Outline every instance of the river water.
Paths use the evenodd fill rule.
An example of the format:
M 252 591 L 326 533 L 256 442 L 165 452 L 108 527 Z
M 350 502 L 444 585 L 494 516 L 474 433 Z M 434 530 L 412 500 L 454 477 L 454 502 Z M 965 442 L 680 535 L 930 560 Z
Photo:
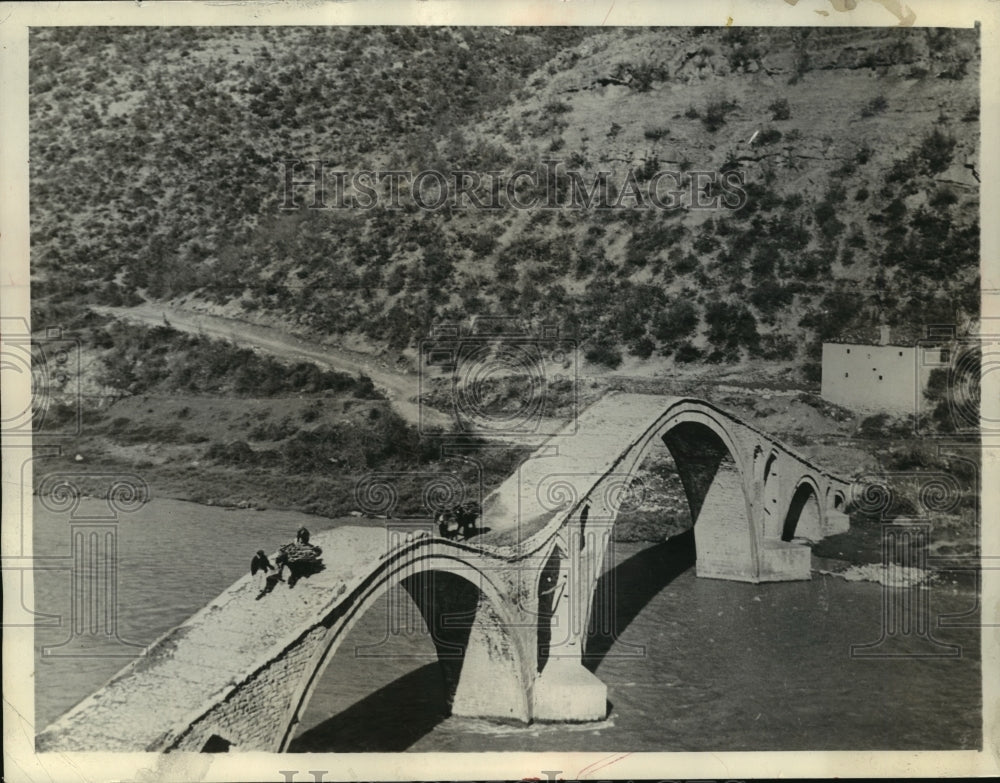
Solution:
M 609 554 L 598 621 L 612 632 L 591 639 L 585 664 L 608 686 L 609 719 L 597 724 L 517 726 L 448 716 L 432 643 L 424 628 L 396 634 L 389 608 L 402 605 L 406 593 L 391 593 L 360 620 L 326 671 L 300 725 L 292 751 L 387 751 L 576 750 L 691 751 L 975 748 L 980 744 L 980 649 L 976 615 L 969 627 L 934 629 L 935 640 L 960 648 L 959 658 L 852 658 L 850 646 L 880 639 L 883 587 L 817 575 L 809 582 L 754 585 L 695 578 L 691 547 L 676 539 L 659 545 L 617 544 Z M 229 510 L 157 498 L 114 525 L 118 551 L 117 642 L 70 626 L 71 542 L 69 517 L 35 504 L 34 554 L 57 558 L 35 574 L 35 611 L 51 616 L 36 632 L 36 724 L 42 727 L 101 686 L 140 648 L 194 613 L 244 573 L 256 548 L 273 551 L 303 524 L 315 532 L 354 520 L 329 520 L 292 512 Z M 929 594 L 931 616 L 965 612 L 976 605 L 973 592 L 937 586 Z M 99 515 L 108 509 L 102 500 L 84 500 L 74 513 Z M 928 642 L 915 645 L 914 651 L 942 651 Z

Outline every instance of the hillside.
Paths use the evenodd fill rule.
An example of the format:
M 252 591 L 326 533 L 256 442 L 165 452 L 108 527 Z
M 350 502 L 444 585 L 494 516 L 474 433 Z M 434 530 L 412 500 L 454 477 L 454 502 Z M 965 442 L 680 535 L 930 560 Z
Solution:
M 870 336 L 883 319 L 902 336 L 918 336 L 925 324 L 962 322 L 978 313 L 978 36 L 976 31 L 883 29 L 251 28 L 50 28 L 31 31 L 31 190 L 33 305 L 37 327 L 68 306 L 182 299 L 311 334 L 409 356 L 433 325 L 486 313 L 557 324 L 594 366 L 642 361 L 681 375 L 707 363 L 815 381 L 821 339 Z M 571 198 L 567 171 L 590 183 L 599 170 L 620 185 L 631 173 L 642 188 L 660 171 L 676 172 L 683 191 L 696 171 L 738 174 L 746 200 L 739 209 L 641 209 L 625 199 L 617 208 L 453 209 L 347 209 L 283 211 L 283 161 L 321 159 L 340 170 L 533 171 L 555 166 L 564 199 Z

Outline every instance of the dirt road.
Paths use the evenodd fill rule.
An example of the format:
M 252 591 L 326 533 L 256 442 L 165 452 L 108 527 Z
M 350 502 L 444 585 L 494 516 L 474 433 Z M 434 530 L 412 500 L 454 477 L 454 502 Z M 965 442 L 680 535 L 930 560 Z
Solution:
M 400 415 L 413 424 L 448 426 L 450 422 L 447 416 L 439 411 L 425 407 L 422 412 L 418 401 L 419 381 L 417 375 L 397 372 L 379 366 L 377 362 L 357 354 L 302 339 L 272 328 L 252 324 L 242 321 L 173 307 L 160 303 L 145 303 L 131 308 L 99 306 L 92 306 L 95 311 L 152 326 L 168 325 L 180 331 L 229 340 L 241 347 L 247 347 L 284 359 L 297 359 L 312 362 L 325 369 L 364 374 L 371 378 L 375 385 L 385 392 Z

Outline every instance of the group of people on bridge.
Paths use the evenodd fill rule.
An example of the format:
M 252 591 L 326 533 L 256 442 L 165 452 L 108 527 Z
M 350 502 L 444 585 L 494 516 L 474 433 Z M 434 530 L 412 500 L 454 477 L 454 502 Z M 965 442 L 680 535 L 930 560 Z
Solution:
M 278 583 L 286 581 L 283 576 L 285 566 L 289 569 L 288 587 L 292 589 L 300 577 L 313 570 L 319 565 L 322 549 L 309 543 L 310 533 L 304 526 L 297 531 L 295 541 L 281 545 L 275 560 L 275 565 L 272 565 L 264 550 L 258 550 L 251 562 L 250 570 L 259 591 L 255 599 L 259 600 L 272 591 Z
M 300 577 L 319 568 L 322 548 L 309 543 L 310 533 L 304 526 L 297 531 L 295 541 L 281 545 L 273 565 L 264 550 L 258 549 L 251 562 L 250 571 L 258 590 L 257 601 L 272 591 L 279 582 L 285 582 L 284 573 L 285 567 L 289 569 L 288 587 L 292 589 Z M 478 527 L 481 509 L 478 503 L 468 502 L 450 507 L 438 513 L 435 519 L 440 536 L 452 540 L 466 540 L 481 532 Z
M 477 524 L 481 514 L 481 509 L 478 503 L 468 502 L 453 506 L 438 513 L 436 518 L 439 534 L 442 538 L 464 540 L 470 538 L 480 532 Z

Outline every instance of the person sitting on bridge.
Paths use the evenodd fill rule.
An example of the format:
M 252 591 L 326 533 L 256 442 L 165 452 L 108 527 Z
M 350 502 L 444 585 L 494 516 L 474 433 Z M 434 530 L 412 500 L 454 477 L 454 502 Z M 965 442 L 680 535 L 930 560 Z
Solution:
M 269 591 L 269 587 L 273 590 L 273 584 L 269 586 L 269 580 L 266 572 L 274 570 L 274 568 L 263 550 L 257 550 L 256 554 L 251 562 L 251 574 L 255 584 L 259 590 L 257 597 L 258 600 Z
M 309 543 L 310 534 L 308 530 L 303 526 L 297 531 L 296 538 L 297 543 L 305 544 Z

